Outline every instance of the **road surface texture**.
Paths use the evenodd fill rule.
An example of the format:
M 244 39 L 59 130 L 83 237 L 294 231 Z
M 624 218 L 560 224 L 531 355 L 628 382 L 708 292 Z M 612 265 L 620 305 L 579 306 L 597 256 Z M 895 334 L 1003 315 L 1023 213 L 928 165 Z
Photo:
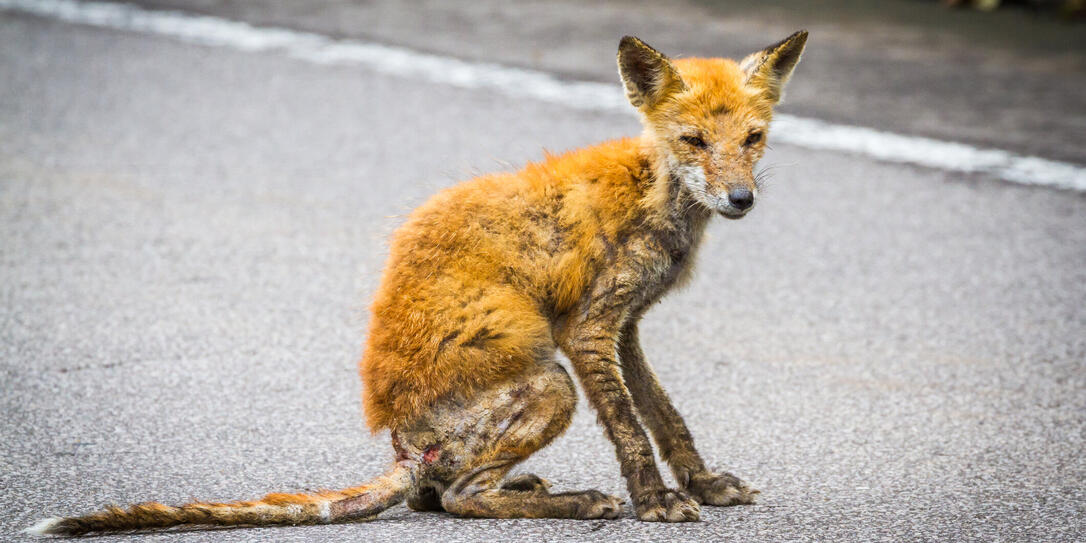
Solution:
M 639 131 L 633 114 L 596 113 L 340 66 L 320 66 L 279 55 L 197 46 L 150 35 L 74 25 L 13 12 L 0 13 L 0 540 L 22 540 L 19 531 L 43 516 L 83 513 L 115 502 L 253 499 L 267 492 L 349 487 L 381 472 L 392 458 L 387 436 L 363 429 L 355 364 L 366 331 L 366 308 L 386 255 L 385 237 L 430 193 L 479 172 L 510 169 L 553 152 Z M 1086 196 L 778 144 L 762 163 L 776 167 L 769 189 L 748 219 L 712 223 L 693 282 L 651 311 L 642 330 L 645 350 L 712 466 L 734 472 L 763 491 L 758 506 L 703 509 L 701 522 L 669 525 L 637 522 L 629 509 L 616 521 L 469 520 L 395 507 L 371 523 L 113 536 L 94 541 L 877 541 L 1082 541 L 1086 529 Z M 1006 94 L 1008 116 L 994 115 L 990 88 L 973 109 L 927 48 L 891 50 L 907 81 L 882 95 L 856 67 L 848 71 L 872 92 L 861 105 L 842 72 L 820 73 L 834 57 L 819 51 L 873 35 L 821 22 L 826 38 L 812 32 L 809 58 L 791 82 L 796 112 L 839 121 L 990 145 L 1082 164 L 1084 115 L 1080 57 L 1036 63 Z M 584 400 L 568 433 L 518 469 L 548 477 L 558 491 L 591 488 L 626 495 L 611 448 Z M 616 17 L 602 30 L 571 34 L 568 19 L 552 25 L 550 40 L 584 44 L 592 65 L 571 51 L 532 66 L 569 74 L 609 74 L 622 19 Z M 660 48 L 732 54 L 784 37 L 775 24 L 711 36 L 676 29 Z M 344 36 L 342 10 L 316 5 L 297 27 Z M 398 44 L 449 54 L 450 32 L 424 28 Z M 485 49 L 477 35 L 464 37 L 466 57 L 504 62 L 515 48 Z M 246 5 L 174 1 L 171 5 L 245 19 Z M 388 21 L 429 20 L 416 6 L 382 6 Z M 730 24 L 709 7 L 692 15 L 687 29 Z M 624 16 L 646 29 L 657 12 L 635 3 Z M 997 82 L 1012 72 L 997 60 L 972 68 Z M 943 105 L 930 96 L 941 84 L 961 103 Z M 1026 47 L 998 55 L 1040 55 Z M 290 19 L 252 21 L 290 27 Z M 531 35 L 547 31 L 540 15 Z M 606 11 L 585 15 L 586 28 Z M 877 39 L 864 54 L 877 57 Z M 1035 112 L 1043 126 L 1024 121 Z

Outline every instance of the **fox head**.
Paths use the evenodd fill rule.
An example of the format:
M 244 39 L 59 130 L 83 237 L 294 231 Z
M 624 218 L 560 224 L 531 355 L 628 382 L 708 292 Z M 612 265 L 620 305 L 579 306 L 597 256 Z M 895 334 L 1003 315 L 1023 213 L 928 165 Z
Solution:
M 752 208 L 758 191 L 754 167 L 764 152 L 773 107 L 780 101 L 783 89 L 799 60 L 808 36 L 807 31 L 799 31 L 780 42 L 748 56 L 738 63 L 729 59 L 684 58 L 673 61 L 635 37 L 627 36 L 620 41 L 617 64 L 631 104 L 639 110 L 646 132 L 669 175 L 677 178 L 682 188 L 699 204 L 728 218 L 741 218 Z

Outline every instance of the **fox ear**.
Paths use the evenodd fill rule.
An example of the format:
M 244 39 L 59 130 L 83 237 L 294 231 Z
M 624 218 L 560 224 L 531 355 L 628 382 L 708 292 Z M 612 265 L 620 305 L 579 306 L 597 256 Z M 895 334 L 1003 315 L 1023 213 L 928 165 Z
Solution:
M 632 105 L 643 111 L 649 111 L 671 94 L 682 90 L 686 87 L 677 70 L 667 57 L 635 37 L 625 35 L 620 42 L 618 52 L 618 66 L 620 75 L 625 86 L 628 99 Z
M 802 30 L 793 34 L 784 40 L 746 57 L 740 63 L 740 67 L 746 74 L 745 85 L 760 89 L 775 103 L 780 101 L 783 96 L 783 89 L 799 61 L 808 37 L 808 31 Z

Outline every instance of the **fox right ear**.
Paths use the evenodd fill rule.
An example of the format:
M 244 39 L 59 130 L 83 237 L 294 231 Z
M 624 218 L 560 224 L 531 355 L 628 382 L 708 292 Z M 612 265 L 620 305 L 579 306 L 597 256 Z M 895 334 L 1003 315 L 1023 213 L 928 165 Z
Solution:
M 626 88 L 627 96 L 632 105 L 643 111 L 650 110 L 671 94 L 685 89 L 685 85 L 675 68 L 667 57 L 635 37 L 625 35 L 620 42 L 618 52 L 618 66 L 620 75 Z

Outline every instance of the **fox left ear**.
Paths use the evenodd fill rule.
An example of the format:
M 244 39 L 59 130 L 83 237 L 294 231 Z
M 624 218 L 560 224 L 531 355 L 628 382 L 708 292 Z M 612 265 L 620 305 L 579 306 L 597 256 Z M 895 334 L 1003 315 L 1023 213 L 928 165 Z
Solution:
M 793 34 L 780 42 L 748 56 L 740 62 L 740 67 L 746 74 L 745 85 L 763 90 L 774 103 L 779 102 L 783 96 L 783 89 L 799 61 L 808 37 L 808 31 L 802 30 Z

